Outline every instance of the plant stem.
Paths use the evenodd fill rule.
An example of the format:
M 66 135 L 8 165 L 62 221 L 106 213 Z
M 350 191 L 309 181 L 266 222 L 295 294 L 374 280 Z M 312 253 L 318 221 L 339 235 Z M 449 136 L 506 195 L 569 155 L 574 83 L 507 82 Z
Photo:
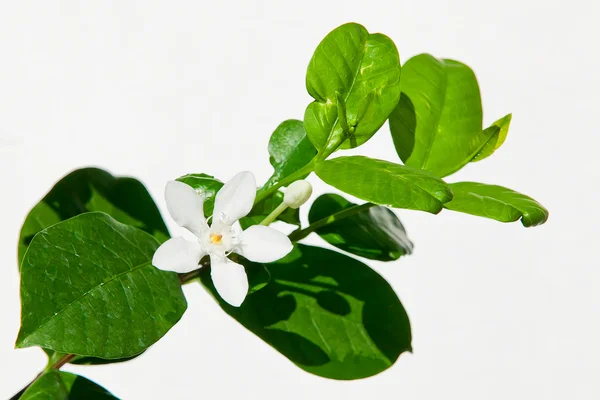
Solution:
M 57 370 L 58 370 L 67 363 L 74 359 L 77 356 L 73 354 L 66 354 L 57 361 L 52 365 L 51 365 L 50 369 Z
M 271 223 L 284 211 L 288 208 L 288 205 L 284 202 L 282 202 L 279 206 L 272 211 L 264 220 L 260 222 L 260 225 L 267 226 Z
M 376 205 L 372 203 L 367 203 L 360 205 L 355 205 L 326 217 L 319 220 L 314 223 L 303 229 L 294 231 L 289 235 L 289 239 L 293 242 L 296 242 L 306 237 L 314 231 L 330 224 L 341 220 L 368 209 Z
M 257 204 L 269 197 L 278 190 L 281 186 L 286 186 L 295 181 L 302 178 L 307 175 L 313 172 L 315 167 L 314 163 L 316 159 L 316 155 L 310 162 L 300 169 L 263 191 L 258 193 L 255 200 L 254 204 Z

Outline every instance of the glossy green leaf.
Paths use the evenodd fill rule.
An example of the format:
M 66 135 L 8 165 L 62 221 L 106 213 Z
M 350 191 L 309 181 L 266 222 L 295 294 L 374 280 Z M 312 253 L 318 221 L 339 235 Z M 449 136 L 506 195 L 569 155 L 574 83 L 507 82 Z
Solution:
M 446 176 L 458 170 L 473 158 L 489 139 L 482 131 L 482 109 L 479 88 L 475 75 L 469 67 L 457 61 L 445 59 L 437 59 L 427 54 L 421 54 L 410 59 L 403 65 L 402 82 L 402 93 L 398 105 L 390 117 L 390 128 L 396 149 L 406 166 L 427 170 L 440 177 Z
M 490 127 L 497 127 L 494 133 L 486 143 L 482 147 L 473 159 L 471 159 L 471 162 L 476 162 L 488 157 L 503 144 L 507 136 L 510 124 L 512 118 L 512 114 L 509 114 L 504 117 L 493 123 Z
M 411 351 L 411 332 L 408 317 L 396 294 L 385 280 L 362 262 L 341 254 L 321 248 L 296 244 L 295 250 L 282 260 L 268 265 L 272 278 L 270 283 L 260 291 L 249 295 L 240 308 L 231 307 L 219 299 L 211 283 L 209 271 L 203 271 L 202 280 L 226 312 L 301 368 L 311 373 L 327 378 L 348 380 L 372 376 L 390 367 L 404 351 Z
M 271 136 L 268 146 L 270 161 L 274 169 L 274 173 L 261 189 L 267 188 L 300 169 L 309 163 L 317 153 L 315 148 L 307 136 L 302 121 L 294 120 L 286 120 L 278 126 Z
M 204 197 L 204 212 L 206 216 L 212 215 L 214 204 L 214 200 L 217 193 L 224 184 L 224 183 L 210 175 L 200 173 L 198 174 L 188 174 L 178 178 L 175 180 L 185 183 L 195 189 L 198 193 Z
M 440 179 L 425 171 L 411 168 L 381 160 L 360 156 L 350 156 L 348 157 L 340 157 L 323 162 L 317 163 L 315 172 L 323 181 L 349 194 L 370 202 L 381 205 L 387 205 L 393 207 L 426 211 L 432 213 L 438 213 L 442 208 L 442 204 L 448 202 L 452 197 L 452 192 L 447 184 Z
M 119 399 L 99 385 L 83 377 L 71 373 L 54 370 L 50 370 L 36 379 L 20 398 L 20 400 L 113 400 Z
M 512 222 L 520 220 L 525 227 L 529 227 L 539 225 L 545 223 L 550 213 L 539 203 L 530 197 L 501 186 L 472 182 L 458 182 L 450 185 L 454 193 L 454 197 L 452 201 L 443 206 L 448 209 L 474 215 L 494 219 L 503 222 Z
M 342 144 L 341 148 L 351 148 L 361 145 L 377 132 L 397 105 L 400 94 L 400 79 L 401 69 L 398 51 L 392 40 L 381 34 L 370 34 L 361 24 L 349 23 L 339 27 L 328 34 L 318 46 L 311 59 L 307 70 L 306 85 L 309 93 L 315 100 L 306 109 L 304 119 L 305 129 L 311 141 L 318 150 L 326 144 L 328 138 L 338 138 L 344 136 L 341 122 L 338 116 L 338 106 L 346 106 L 346 119 L 351 137 Z M 338 99 L 343 100 L 344 104 L 340 105 Z
M 393 211 L 383 206 L 371 206 L 371 204 L 360 206 L 351 202 L 336 194 L 324 194 L 315 200 L 311 208 L 308 216 L 310 224 L 315 224 L 320 227 L 315 230 L 324 240 L 341 249 L 356 255 L 371 259 L 383 261 L 391 261 L 412 252 L 413 245 L 400 221 Z
M 122 177 L 115 177 L 104 170 L 93 168 L 77 169 L 61 179 L 39 203 L 29 212 L 21 229 L 18 250 L 21 261 L 29 244 L 36 233 L 54 224 L 83 213 L 97 211 L 107 213 L 120 222 L 137 227 L 153 235 L 161 242 L 169 238 L 169 232 L 156 205 L 144 185 L 134 178 Z
M 105 213 L 85 213 L 47 228 L 36 235 L 28 248 L 21 265 L 21 327 L 16 344 L 18 348 L 37 346 L 58 352 L 111 359 L 127 357 L 140 353 L 162 337 L 181 317 L 186 308 L 186 301 L 176 274 L 159 270 L 151 265 L 151 259 L 160 242 L 145 232 L 118 222 Z

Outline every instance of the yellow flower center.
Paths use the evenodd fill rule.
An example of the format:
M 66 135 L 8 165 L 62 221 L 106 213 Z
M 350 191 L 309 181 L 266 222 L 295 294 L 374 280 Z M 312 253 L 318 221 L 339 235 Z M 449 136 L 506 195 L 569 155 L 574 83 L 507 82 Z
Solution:
M 223 236 L 224 235 L 218 234 L 210 234 L 210 242 L 213 244 L 220 244 L 222 240 Z

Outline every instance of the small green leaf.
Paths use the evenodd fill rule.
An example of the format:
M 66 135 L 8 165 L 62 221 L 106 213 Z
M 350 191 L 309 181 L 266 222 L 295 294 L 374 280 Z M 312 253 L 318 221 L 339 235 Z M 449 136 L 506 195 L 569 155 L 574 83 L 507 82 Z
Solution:
M 393 207 L 426 211 L 432 213 L 437 213 L 441 211 L 443 203 L 449 202 L 452 197 L 452 191 L 445 182 L 425 171 L 406 167 L 385 161 L 361 156 L 351 156 L 347 157 L 340 157 L 323 162 L 317 163 L 315 173 L 324 181 L 342 191 L 367 201 L 381 205 L 387 205 Z
M 409 239 L 403 226 L 392 210 L 382 206 L 376 206 L 365 208 L 360 211 L 342 219 L 337 219 L 345 212 L 359 206 L 346 200 L 341 196 L 334 194 L 324 194 L 315 200 L 308 215 L 310 225 L 325 222 L 322 226 L 315 230 L 324 240 L 341 249 L 356 255 L 371 259 L 383 261 L 392 261 L 412 252 L 413 244 Z
M 38 346 L 58 352 L 112 359 L 130 357 L 143 351 L 163 336 L 181 317 L 186 308 L 186 301 L 176 274 L 159 270 L 151 265 L 151 259 L 159 243 L 154 237 L 133 227 L 122 224 L 104 213 L 85 213 L 47 228 L 37 234 L 29 246 L 21 265 L 21 326 L 16 345 L 20 348 Z
M 83 213 L 97 211 L 107 213 L 120 222 L 137 227 L 153 235 L 162 242 L 170 237 L 168 230 L 154 201 L 142 183 L 135 179 L 124 177 L 116 177 L 103 170 L 95 168 L 77 169 L 61 179 L 39 203 L 29 212 L 21 229 L 18 249 L 19 261 L 22 259 L 29 244 L 36 233 L 54 224 Z
M 178 178 L 175 180 L 185 183 L 195 189 L 204 199 L 204 212 L 207 217 L 213 214 L 215 196 L 224 184 L 213 176 L 202 173 L 198 174 L 188 174 Z
M 19 400 L 115 400 L 119 399 L 99 385 L 83 377 L 71 373 L 54 370 L 50 370 L 38 377 L 21 396 Z
M 370 34 L 361 24 L 349 23 L 339 27 L 328 34 L 318 46 L 311 59 L 307 70 L 306 85 L 309 93 L 315 100 L 306 109 L 304 119 L 305 129 L 313 145 L 320 150 L 327 145 L 334 146 L 324 151 L 333 152 L 339 143 L 346 139 L 341 122 L 345 118 L 338 116 L 338 93 L 345 103 L 346 119 L 351 135 L 340 147 L 351 148 L 361 145 L 377 132 L 397 105 L 400 94 L 400 76 L 401 70 L 398 52 L 394 43 L 387 36 L 380 34 Z
M 521 219 L 522 224 L 526 227 L 536 226 L 545 223 L 550 213 L 539 203 L 533 199 L 525 195 L 501 186 L 472 182 L 458 182 L 450 185 L 454 193 L 454 197 L 452 201 L 443 205 L 447 209 L 497 220 L 501 222 L 513 222 Z
M 438 176 L 443 177 L 455 172 L 471 160 L 490 138 L 482 134 L 482 107 L 478 83 L 472 70 L 467 66 L 457 61 L 445 59 L 437 59 L 427 54 L 421 54 L 410 59 L 403 65 L 402 82 L 402 93 L 398 105 L 390 117 L 390 128 L 397 152 L 406 166 L 426 170 Z
M 363 378 L 377 374 L 390 367 L 404 351 L 411 351 L 411 332 L 408 317 L 397 296 L 387 282 L 378 274 L 360 261 L 332 251 L 316 247 L 297 245 L 293 252 L 280 261 L 268 265 L 272 278 L 270 283 L 260 291 L 250 294 L 240 308 L 230 307 L 216 295 L 208 270 L 202 270 L 202 282 L 214 295 L 226 312 L 301 368 L 313 374 L 328 378 L 346 380 Z
M 472 162 L 480 161 L 489 156 L 504 143 L 507 135 L 512 117 L 512 114 L 509 114 L 504 117 L 493 123 L 491 127 L 498 127 L 493 136 L 484 144 L 480 150 L 476 155 L 471 161 Z
M 294 120 L 286 120 L 280 124 L 272 134 L 268 145 L 268 149 L 270 156 L 270 161 L 274 169 L 273 174 L 261 189 L 261 191 L 273 185 L 305 166 L 313 159 L 317 152 L 313 145 L 307 136 L 302 121 Z

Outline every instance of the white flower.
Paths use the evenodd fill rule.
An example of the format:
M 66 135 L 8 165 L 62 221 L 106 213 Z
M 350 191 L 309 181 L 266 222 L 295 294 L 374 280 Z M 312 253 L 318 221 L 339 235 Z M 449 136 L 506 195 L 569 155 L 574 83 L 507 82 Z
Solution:
M 199 268 L 199 260 L 209 254 L 211 262 L 211 276 L 214 286 L 223 300 L 236 307 L 241 305 L 248 292 L 248 280 L 243 266 L 230 260 L 227 256 L 234 252 L 254 262 L 273 262 L 288 254 L 294 248 L 287 236 L 272 228 L 260 225 L 254 225 L 242 232 L 237 221 L 248 214 L 252 209 L 256 194 L 256 185 L 254 175 L 250 172 L 241 172 L 236 175 L 220 189 L 215 198 L 215 205 L 211 223 L 204 217 L 203 206 L 204 198 L 191 187 L 181 182 L 169 181 L 164 192 L 168 210 L 175 222 L 193 233 L 198 239 L 190 242 L 182 237 L 172 238 L 161 245 L 155 253 L 152 262 L 159 269 L 185 273 Z
M 303 205 L 310 197 L 312 194 L 312 185 L 305 180 L 297 180 L 288 186 L 285 192 L 283 201 L 291 208 L 296 209 Z

